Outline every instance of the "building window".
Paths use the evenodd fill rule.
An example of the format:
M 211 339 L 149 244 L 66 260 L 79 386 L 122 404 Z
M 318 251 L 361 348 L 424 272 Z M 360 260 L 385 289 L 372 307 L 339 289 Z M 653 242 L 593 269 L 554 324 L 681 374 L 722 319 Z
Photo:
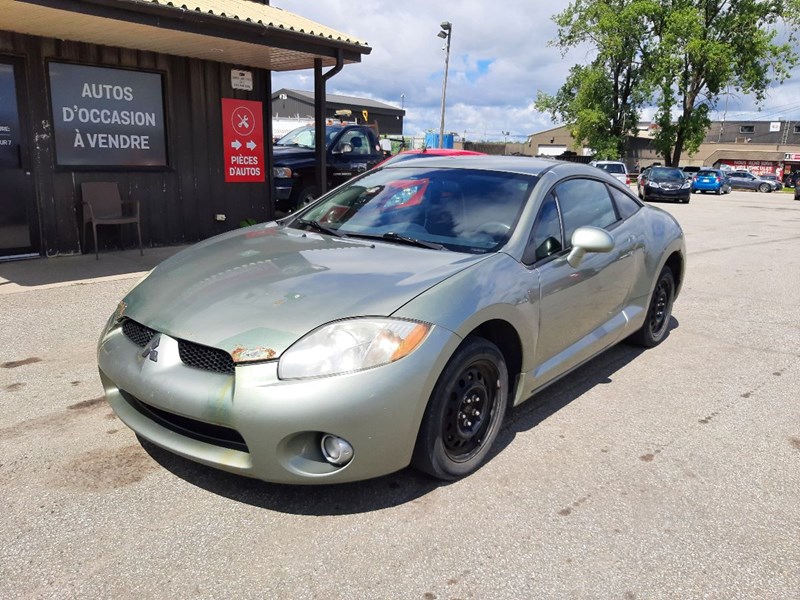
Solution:
M 793 128 L 793 133 L 796 134 L 800 134 L 800 125 L 795 125 Z
M 745 134 L 750 134 L 754 133 L 754 125 L 743 125 L 741 126 L 740 127 L 740 133 Z

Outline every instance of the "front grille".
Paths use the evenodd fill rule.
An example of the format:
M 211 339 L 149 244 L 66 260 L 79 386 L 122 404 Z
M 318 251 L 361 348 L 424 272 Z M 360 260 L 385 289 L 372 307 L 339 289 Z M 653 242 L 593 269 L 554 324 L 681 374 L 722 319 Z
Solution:
M 184 364 L 190 367 L 229 375 L 234 373 L 234 363 L 229 353 L 223 350 L 205 346 L 184 340 L 178 339 L 179 357 Z M 138 346 L 145 347 L 158 332 L 128 318 L 123 323 L 122 329 L 125 336 Z
M 137 322 L 130 319 L 125 319 L 123 326 L 123 334 L 134 343 L 141 347 L 146 346 L 157 332 Z
M 234 370 L 234 363 L 230 354 L 222 350 L 208 347 L 183 340 L 178 340 L 179 350 L 179 355 L 182 362 L 188 366 L 200 369 L 207 370 L 224 374 L 233 374 Z
M 120 390 L 122 397 L 135 409 L 141 414 L 167 429 L 186 437 L 217 446 L 249 453 L 248 448 L 243 438 L 236 430 L 223 426 L 208 423 L 168 412 L 145 403 L 127 392 Z

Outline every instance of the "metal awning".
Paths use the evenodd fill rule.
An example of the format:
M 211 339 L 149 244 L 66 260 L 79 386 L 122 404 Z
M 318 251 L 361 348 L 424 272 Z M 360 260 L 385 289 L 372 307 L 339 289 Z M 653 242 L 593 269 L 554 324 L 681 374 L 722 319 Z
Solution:
M 251 0 L 194 0 L 185 4 L 154 0 L 0 0 L 0 30 L 44 37 L 174 55 L 278 71 L 284 71 L 315 68 L 315 59 L 321 60 L 323 66 L 336 65 L 340 51 L 344 63 L 359 63 L 362 55 L 370 54 L 371 49 L 365 42 L 281 9 Z

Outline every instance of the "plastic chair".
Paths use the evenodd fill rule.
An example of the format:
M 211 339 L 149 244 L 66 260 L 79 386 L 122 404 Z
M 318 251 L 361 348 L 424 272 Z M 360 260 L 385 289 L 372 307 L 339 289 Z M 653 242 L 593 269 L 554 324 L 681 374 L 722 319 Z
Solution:
M 83 225 L 81 233 L 83 247 L 85 248 L 85 236 L 86 226 L 91 223 L 96 254 L 95 258 L 99 260 L 99 251 L 97 237 L 97 227 L 104 225 L 120 225 L 120 246 L 123 247 L 123 226 L 127 224 L 135 224 L 137 232 L 140 255 L 143 255 L 139 215 L 139 202 L 122 202 L 117 182 L 87 182 L 81 184 L 81 188 L 83 208 Z

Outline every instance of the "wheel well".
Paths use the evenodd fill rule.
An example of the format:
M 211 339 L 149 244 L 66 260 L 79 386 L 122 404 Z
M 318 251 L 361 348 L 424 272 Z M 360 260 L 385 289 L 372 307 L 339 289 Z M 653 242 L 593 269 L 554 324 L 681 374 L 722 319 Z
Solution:
M 665 265 L 669 267 L 672 272 L 675 283 L 676 289 L 680 289 L 683 275 L 683 260 L 679 252 L 673 252 L 668 258 Z
M 506 321 L 498 320 L 494 320 L 483 323 L 470 333 L 479 336 L 490 341 L 498 347 L 505 359 L 509 375 L 509 402 L 513 402 L 516 391 L 516 375 L 520 373 L 522 362 L 522 351 L 520 338 L 513 326 Z

